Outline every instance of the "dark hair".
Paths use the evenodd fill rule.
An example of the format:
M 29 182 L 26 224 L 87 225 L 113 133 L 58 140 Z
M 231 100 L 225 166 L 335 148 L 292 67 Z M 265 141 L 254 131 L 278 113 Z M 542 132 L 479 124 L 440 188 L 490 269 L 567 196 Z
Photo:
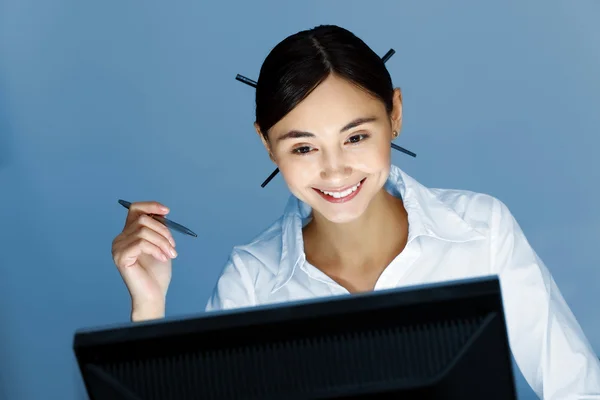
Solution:
M 286 38 L 274 47 L 266 58 L 261 68 L 256 89 L 256 121 L 266 139 L 269 129 L 285 116 L 299 103 L 304 99 L 324 80 L 332 73 L 351 82 L 378 98 L 384 103 L 389 114 L 393 107 L 393 85 L 390 75 L 385 66 L 384 61 L 359 38 L 346 29 L 333 25 L 321 25 L 309 30 L 301 31 Z

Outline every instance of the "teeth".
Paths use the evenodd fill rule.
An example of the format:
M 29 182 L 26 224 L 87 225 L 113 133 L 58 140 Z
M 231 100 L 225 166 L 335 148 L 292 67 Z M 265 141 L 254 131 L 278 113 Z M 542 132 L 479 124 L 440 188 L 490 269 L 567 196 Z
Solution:
M 344 191 L 340 192 L 332 192 L 320 190 L 323 193 L 335 198 L 342 198 L 346 197 L 352 193 L 357 190 L 360 185 L 360 181 L 359 183 L 352 187 Z

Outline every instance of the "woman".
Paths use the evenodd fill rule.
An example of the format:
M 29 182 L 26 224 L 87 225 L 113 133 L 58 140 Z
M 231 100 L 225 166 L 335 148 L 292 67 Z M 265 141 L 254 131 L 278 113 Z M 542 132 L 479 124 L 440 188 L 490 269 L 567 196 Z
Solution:
M 335 26 L 322 26 L 287 37 L 270 52 L 261 69 L 256 90 L 256 129 L 272 161 L 278 166 L 292 194 L 283 216 L 248 244 L 234 247 L 206 310 L 240 307 L 495 274 L 500 277 L 511 347 L 519 367 L 537 394 L 546 398 L 564 398 L 574 394 L 600 393 L 600 365 L 590 345 L 545 266 L 532 249 L 505 204 L 490 196 L 467 191 L 426 188 L 390 162 L 390 142 L 398 137 L 402 124 L 402 95 L 394 86 L 381 58 L 351 32 Z M 113 258 L 132 296 L 132 321 L 163 317 L 167 290 L 171 275 L 171 259 L 176 257 L 175 243 L 168 229 L 146 214 L 167 214 L 169 209 L 156 202 L 142 202 L 131 205 L 124 230 L 113 241 Z

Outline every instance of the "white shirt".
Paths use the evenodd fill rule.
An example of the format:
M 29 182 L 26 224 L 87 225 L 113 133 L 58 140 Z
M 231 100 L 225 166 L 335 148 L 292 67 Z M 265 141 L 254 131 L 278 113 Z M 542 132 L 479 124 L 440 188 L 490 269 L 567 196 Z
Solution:
M 407 246 L 385 269 L 376 283 L 375 290 L 427 283 L 494 275 L 499 276 L 511 350 L 518 366 L 530 385 L 540 398 L 549 399 L 593 398 L 584 395 L 600 395 L 600 362 L 558 289 L 549 271 L 530 246 L 521 229 L 506 206 L 493 196 L 468 191 L 426 188 L 392 164 L 385 190 L 402 199 L 408 215 L 409 231 Z M 311 207 L 292 195 L 283 215 L 274 223 L 248 244 L 234 247 L 205 310 L 228 309 L 338 295 L 349 294 L 346 289 L 306 261 L 303 243 L 302 228 L 311 219 Z

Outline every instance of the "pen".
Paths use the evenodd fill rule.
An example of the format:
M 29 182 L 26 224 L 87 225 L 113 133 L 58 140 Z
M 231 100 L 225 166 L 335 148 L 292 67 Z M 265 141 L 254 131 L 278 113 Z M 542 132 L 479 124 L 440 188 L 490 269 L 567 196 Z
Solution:
M 159 215 L 150 214 L 151 217 L 159 222 L 172 229 L 185 234 L 195 237 L 197 237 L 197 234 L 185 227 L 177 223 Z M 119 199 L 118 202 L 120 204 L 125 208 L 130 209 L 131 203 L 127 201 Z

